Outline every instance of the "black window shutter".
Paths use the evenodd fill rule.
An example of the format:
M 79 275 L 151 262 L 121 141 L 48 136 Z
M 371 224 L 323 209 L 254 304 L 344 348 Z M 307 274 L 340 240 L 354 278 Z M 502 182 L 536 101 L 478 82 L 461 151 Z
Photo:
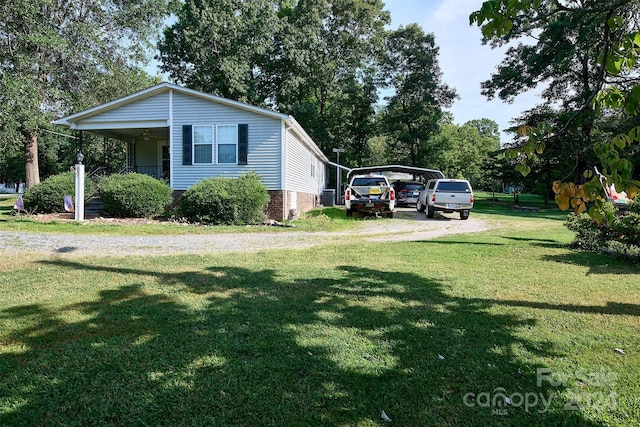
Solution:
M 183 125 L 182 139 L 183 147 L 183 160 L 182 165 L 192 165 L 192 125 Z
M 238 124 L 238 165 L 248 165 L 248 124 Z

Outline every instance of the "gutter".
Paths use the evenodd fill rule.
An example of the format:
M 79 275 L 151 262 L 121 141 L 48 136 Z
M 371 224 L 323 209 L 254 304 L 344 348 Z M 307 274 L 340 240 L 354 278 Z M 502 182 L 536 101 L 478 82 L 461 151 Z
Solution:
M 333 166 L 346 171 L 349 172 L 353 170 L 353 169 L 347 167 L 330 161 L 327 161 L 327 163 L 331 166 Z

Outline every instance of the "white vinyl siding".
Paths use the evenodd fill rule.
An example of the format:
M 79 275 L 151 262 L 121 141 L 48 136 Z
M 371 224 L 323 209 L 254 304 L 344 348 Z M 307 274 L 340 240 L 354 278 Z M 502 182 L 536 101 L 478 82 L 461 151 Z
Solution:
M 317 157 L 305 144 L 304 145 L 292 131 L 287 132 L 286 175 L 286 190 L 319 195 L 323 191 L 324 177 L 321 168 L 318 167 L 319 162 Z
M 250 171 L 254 171 L 262 177 L 262 181 L 270 191 L 281 189 L 280 181 L 282 137 L 281 131 L 282 127 L 280 119 L 266 116 L 243 110 L 179 92 L 174 92 L 173 101 L 173 130 L 172 161 L 173 171 L 172 188 L 179 190 L 186 190 L 192 185 L 208 177 L 222 176 L 234 178 L 244 175 Z M 237 165 L 237 135 L 234 141 L 236 151 L 234 163 L 222 163 L 215 158 L 213 164 L 204 164 L 182 165 L 182 125 L 200 126 L 228 125 L 233 124 L 237 130 L 237 124 L 248 124 L 248 146 L 247 165 Z M 214 158 L 216 153 L 214 142 Z
M 138 122 L 165 120 L 165 127 L 169 118 L 169 93 L 165 92 L 144 98 L 136 101 L 92 116 L 83 120 L 83 123 L 92 123 L 96 124 L 96 128 L 114 128 L 99 125 L 113 122 L 118 124 L 118 128 L 135 127 L 139 127 Z M 127 126 L 128 122 L 132 126 Z

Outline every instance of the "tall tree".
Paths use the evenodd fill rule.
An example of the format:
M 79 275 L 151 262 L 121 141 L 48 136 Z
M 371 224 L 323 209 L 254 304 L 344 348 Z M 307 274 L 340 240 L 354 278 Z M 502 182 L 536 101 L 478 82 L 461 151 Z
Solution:
M 261 89 L 261 80 L 264 76 L 265 65 L 274 49 L 274 39 L 282 24 L 278 14 L 282 2 L 278 0 L 185 0 L 177 13 L 176 23 L 164 30 L 164 36 L 158 45 L 162 71 L 168 72 L 173 80 L 194 89 L 203 91 L 227 98 L 258 105 L 264 105 L 268 96 Z
M 498 128 L 498 124 L 486 118 L 469 122 L 461 126 L 450 123 L 441 124 L 441 130 L 438 134 L 433 136 L 430 142 L 433 147 L 437 147 L 439 151 L 433 158 L 432 167 L 439 169 L 448 177 L 468 179 L 474 188 L 483 189 L 487 188 L 492 180 L 491 175 L 486 167 L 490 159 L 500 147 L 499 139 L 491 129 Z M 482 128 L 489 131 L 483 134 L 478 128 L 479 124 L 483 124 Z
M 356 145 L 349 150 L 355 154 L 364 142 L 357 133 L 361 131 L 354 127 L 347 117 L 359 116 L 366 117 L 365 123 L 373 119 L 373 106 L 377 100 L 376 92 L 373 88 L 372 67 L 380 54 L 385 33 L 384 26 L 390 22 L 389 13 L 383 10 L 382 0 L 307 0 L 298 2 L 291 12 L 280 38 L 282 47 L 283 59 L 277 72 L 279 83 L 275 96 L 280 110 L 293 114 L 305 125 L 311 129 L 311 133 L 323 150 L 328 151 L 337 147 L 348 147 L 354 140 Z
M 625 157 L 624 151 L 640 140 L 640 129 L 635 127 L 628 132 L 624 130 L 612 140 L 606 141 L 596 138 L 597 116 L 608 107 L 618 108 L 634 116 L 640 111 L 640 90 L 637 66 L 640 55 L 640 35 L 639 31 L 640 3 L 635 0 L 532 0 L 518 2 L 507 0 L 490 0 L 483 3 L 482 8 L 470 15 L 470 22 L 480 26 L 484 35 L 497 45 L 519 40 L 527 41 L 507 50 L 506 58 L 491 79 L 483 84 L 484 93 L 490 97 L 497 95 L 508 101 L 518 94 L 541 83 L 548 85 L 542 94 L 548 106 L 556 108 L 556 116 L 564 121 L 552 128 L 546 123 L 521 128 L 521 145 L 513 151 L 522 160 L 518 167 L 524 174 L 530 172 L 529 160 L 534 160 L 551 144 L 558 144 L 571 136 L 576 163 L 573 182 L 567 184 L 560 197 L 561 207 L 571 205 L 578 211 L 584 210 L 586 200 L 597 198 L 598 181 L 594 176 L 581 191 L 574 191 L 584 180 L 583 171 L 590 170 L 589 156 L 597 156 L 601 167 L 613 182 L 635 195 L 640 183 L 632 180 L 633 163 Z
M 85 94 L 90 93 L 98 75 L 105 75 L 115 68 L 141 63 L 146 58 L 155 34 L 170 10 L 170 0 L 96 0 L 89 2 L 82 0 L 13 0 L 0 5 L 0 126 L 3 126 L 0 138 L 12 138 L 3 143 L 22 144 L 25 156 L 26 186 L 31 186 L 39 181 L 38 154 L 38 135 L 41 128 L 47 127 L 53 117 L 65 113 Z
M 491 138 L 496 139 L 499 143 L 500 139 L 500 133 L 498 124 L 494 121 L 490 119 L 486 118 L 476 119 L 468 121 L 465 125 L 471 126 L 477 129 L 480 135 Z
M 389 23 L 389 13 L 383 11 L 382 0 L 304 0 L 295 2 L 280 0 L 258 0 L 250 2 L 239 0 L 186 0 L 177 15 L 178 21 L 166 31 L 159 46 L 162 71 L 168 71 L 173 79 L 190 87 L 294 115 L 324 151 L 355 144 L 351 152 L 358 152 L 365 140 L 362 136 L 372 119 L 377 94 L 371 70 L 382 46 L 385 25 Z
M 397 142 L 395 147 L 398 161 L 416 166 L 426 166 L 436 147 L 430 147 L 428 143 L 430 138 L 438 132 L 440 121 L 444 114 L 444 109 L 450 106 L 457 95 L 454 90 L 443 83 L 437 57 L 439 50 L 435 43 L 434 34 L 425 34 L 417 24 L 413 24 L 391 32 L 387 35 L 384 58 L 382 62 L 382 73 L 387 83 L 393 90 L 393 95 L 389 98 L 385 113 L 385 121 L 390 135 Z

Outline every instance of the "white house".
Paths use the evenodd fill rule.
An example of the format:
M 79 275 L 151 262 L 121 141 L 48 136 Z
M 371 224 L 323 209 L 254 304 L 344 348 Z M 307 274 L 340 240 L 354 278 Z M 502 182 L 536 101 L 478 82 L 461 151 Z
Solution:
M 314 207 L 325 188 L 328 159 L 295 119 L 290 116 L 167 83 L 162 83 L 127 96 L 60 119 L 54 122 L 74 130 L 98 134 L 127 142 L 128 169 L 166 179 L 177 196 L 200 180 L 210 177 L 237 177 L 253 170 L 261 176 L 271 198 L 267 213 L 271 219 L 287 218 L 293 209 L 304 212 Z

